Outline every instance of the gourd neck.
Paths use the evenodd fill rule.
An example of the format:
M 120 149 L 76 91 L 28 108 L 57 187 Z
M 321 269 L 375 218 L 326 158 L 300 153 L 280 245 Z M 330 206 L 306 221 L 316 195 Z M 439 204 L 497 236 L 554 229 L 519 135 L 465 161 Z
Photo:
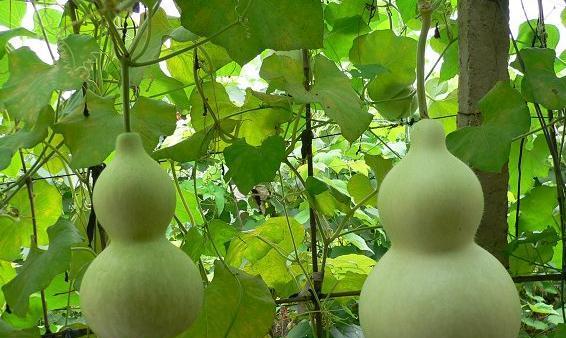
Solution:
M 143 143 L 141 137 L 138 133 L 134 132 L 121 133 L 123 134 L 118 135 L 116 142 L 116 154 L 120 156 L 135 154 L 144 153 Z

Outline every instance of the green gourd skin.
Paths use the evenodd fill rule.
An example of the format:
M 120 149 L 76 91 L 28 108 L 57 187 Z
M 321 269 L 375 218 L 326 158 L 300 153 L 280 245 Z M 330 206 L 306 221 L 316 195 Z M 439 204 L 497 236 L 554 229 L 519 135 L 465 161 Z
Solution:
M 203 298 L 203 287 L 198 269 L 188 256 L 166 239 L 165 231 L 174 213 L 175 205 L 175 189 L 167 173 L 144 151 L 140 136 L 136 133 L 125 133 L 118 136 L 115 157 L 98 179 L 93 194 L 93 206 L 99 220 L 111 239 L 109 246 L 90 264 L 83 278 L 80 291 L 81 309 L 89 325 L 99 338 L 173 338 L 188 328 L 201 310 Z
M 521 306 L 515 285 L 506 270 L 497 259 L 473 241 L 483 213 L 483 195 L 481 186 L 473 171 L 448 151 L 445 144 L 445 137 L 442 125 L 435 120 L 420 120 L 412 128 L 411 148 L 406 157 L 393 168 L 382 182 L 378 196 L 378 207 L 382 223 L 393 245 L 379 261 L 365 282 L 360 298 L 359 307 L 360 322 L 366 338 L 516 338 L 519 332 L 521 317 Z

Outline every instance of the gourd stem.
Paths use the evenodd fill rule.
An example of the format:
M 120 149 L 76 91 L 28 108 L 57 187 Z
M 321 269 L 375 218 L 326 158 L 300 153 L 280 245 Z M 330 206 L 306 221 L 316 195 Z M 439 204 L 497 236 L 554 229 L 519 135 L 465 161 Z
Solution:
M 36 249 L 38 248 L 38 241 L 37 220 L 35 210 L 35 206 L 33 188 L 33 182 L 31 176 L 27 176 L 25 181 L 27 189 L 30 207 L 31 218 L 32 224 L 32 229 L 31 248 Z M 46 333 L 51 333 L 48 317 L 48 310 L 47 306 L 45 293 L 44 289 L 40 289 L 40 294 L 42 307 L 42 311 L 45 329 L 46 329 Z M 25 161 L 23 153 L 20 148 L 19 152 L 22 168 L 25 176 L 27 174 L 27 170 Z
M 129 56 L 126 54 L 120 58 L 121 63 L 122 85 L 122 102 L 123 108 L 124 128 L 125 132 L 131 132 L 130 107 L 130 99 L 129 95 L 130 83 L 130 76 L 129 71 L 130 63 Z
M 418 43 L 417 56 L 417 94 L 419 107 L 419 111 L 421 118 L 429 118 L 428 113 L 425 89 L 425 77 L 424 73 L 425 63 L 426 46 L 428 34 L 431 24 L 431 20 L 433 9 L 429 0 L 419 0 L 419 8 L 422 24 L 421 31 Z
M 313 205 L 309 205 L 309 219 L 311 243 L 311 252 L 314 290 L 311 290 L 315 296 L 321 293 L 324 275 L 324 271 L 319 271 L 318 263 L 317 230 L 317 224 L 315 211 Z M 308 177 L 314 176 L 314 171 L 312 145 L 313 136 L 312 125 L 312 116 L 311 105 L 307 103 L 305 106 L 305 121 L 306 119 L 305 129 L 301 138 L 302 143 L 302 149 L 301 151 L 307 162 L 307 167 Z M 305 91 L 310 91 L 311 87 L 311 71 L 309 50 L 303 48 L 302 52 L 303 64 L 304 85 Z M 319 301 L 316 296 L 313 301 L 314 311 L 314 325 L 316 329 L 316 337 L 323 337 L 323 326 L 321 309 Z

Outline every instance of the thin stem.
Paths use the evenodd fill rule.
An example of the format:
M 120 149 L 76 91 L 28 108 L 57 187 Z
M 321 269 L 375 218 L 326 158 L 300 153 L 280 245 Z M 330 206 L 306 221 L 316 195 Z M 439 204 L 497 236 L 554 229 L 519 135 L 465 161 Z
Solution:
M 429 118 L 428 113 L 425 89 L 425 77 L 424 73 L 425 69 L 425 56 L 428 33 L 431 25 L 431 20 L 433 8 L 429 0 L 419 0 L 419 9 L 421 16 L 422 24 L 421 31 L 418 43 L 417 58 L 417 87 L 419 110 L 421 118 Z
M 130 87 L 129 58 L 126 54 L 120 58 L 121 63 L 122 85 L 122 104 L 123 110 L 124 128 L 125 132 L 131 132 L 130 104 L 130 100 L 129 91 Z
M 225 27 L 219 31 L 207 38 L 201 40 L 187 47 L 178 50 L 169 54 L 156 59 L 143 62 L 133 62 L 129 65 L 132 67 L 141 67 L 150 65 L 158 63 L 169 59 L 186 52 L 194 49 L 206 43 L 235 26 L 241 23 L 237 21 Z
M 191 226 L 196 226 L 195 218 L 192 214 L 184 196 L 177 177 L 175 168 L 174 163 L 173 161 L 170 161 L 170 164 L 173 178 L 176 189 L 180 197 L 181 202 L 187 213 L 191 222 Z
M 32 6 L 34 10 L 34 13 L 36 17 L 43 37 L 47 47 L 47 49 L 53 62 L 57 61 L 56 60 L 56 59 L 50 45 L 45 28 L 42 21 L 41 16 L 40 16 L 36 6 L 35 1 L 31 1 Z
M 38 249 L 38 239 L 37 222 L 35 210 L 35 206 L 33 188 L 33 181 L 31 180 L 31 176 L 27 176 L 25 181 L 26 183 L 30 207 L 32 226 L 32 234 L 33 232 L 31 243 L 33 249 Z M 48 311 L 45 294 L 43 288 L 40 292 L 41 299 L 44 324 L 47 333 L 51 332 L 49 325 L 48 315 Z M 22 168 L 25 175 L 27 172 L 26 165 L 23 153 L 20 148 L 19 152 Z

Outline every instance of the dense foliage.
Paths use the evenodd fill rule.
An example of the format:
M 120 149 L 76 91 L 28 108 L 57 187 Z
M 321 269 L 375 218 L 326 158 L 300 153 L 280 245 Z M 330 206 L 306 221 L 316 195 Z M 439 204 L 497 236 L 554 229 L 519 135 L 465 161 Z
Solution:
M 204 312 L 182 337 L 314 337 L 313 310 L 320 308 L 328 337 L 360 337 L 356 297 L 328 297 L 324 295 L 359 291 L 368 273 L 390 245 L 376 212 L 376 192 L 387 171 L 406 153 L 409 127 L 417 116 L 415 92 L 417 42 L 420 26 L 415 0 L 283 1 L 251 0 L 176 0 L 177 16 L 170 1 L 0 0 L 0 79 L 1 136 L 0 141 L 0 337 L 34 337 L 71 328 L 87 335 L 79 304 L 80 283 L 87 265 L 107 246 L 108 238 L 91 207 L 93 185 L 113 154 L 115 138 L 128 125 L 142 136 L 144 147 L 170 173 L 176 187 L 177 201 L 174 219 L 166 236 L 197 263 L 206 287 Z M 430 33 L 426 85 L 430 117 L 443 121 L 449 150 L 475 169 L 497 173 L 509 162 L 509 243 L 510 272 L 515 276 L 563 271 L 564 209 L 558 208 L 564 164 L 564 110 L 566 106 L 565 54 L 557 55 L 560 28 L 538 20 L 525 22 L 509 48 L 511 81 L 497 84 L 478 104 L 484 117 L 482 126 L 456 129 L 458 58 L 456 0 L 437 0 Z M 522 337 L 563 337 L 565 333 L 560 282 L 519 283 L 523 309 Z M 285 303 L 287 297 L 309 298 L 317 287 L 324 296 L 314 302 Z M 314 244 L 310 220 L 315 219 L 317 240 Z M 32 31 L 22 24 L 32 16 Z

